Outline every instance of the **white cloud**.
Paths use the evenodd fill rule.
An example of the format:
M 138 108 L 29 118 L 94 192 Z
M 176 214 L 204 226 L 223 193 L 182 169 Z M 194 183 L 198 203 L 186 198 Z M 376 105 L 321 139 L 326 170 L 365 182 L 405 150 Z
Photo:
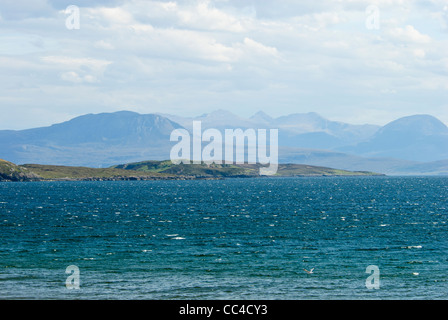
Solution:
M 60 79 L 67 82 L 77 84 L 84 83 L 89 84 L 99 82 L 105 71 L 107 66 L 112 63 L 110 61 L 88 58 L 77 58 L 62 56 L 45 56 L 40 59 L 45 62 L 50 68 L 60 73 Z
M 424 58 L 426 55 L 426 53 L 424 49 L 414 49 L 413 52 L 414 55 L 419 58 Z
M 78 72 L 72 71 L 68 71 L 70 72 L 65 72 L 61 74 L 61 78 L 62 80 L 74 83 L 84 83 L 82 82 L 89 83 L 93 83 L 97 81 L 95 77 L 91 75 L 86 75 L 82 76 L 77 73 Z
M 121 7 L 110 8 L 108 7 L 98 7 L 94 8 L 82 9 L 82 11 L 87 11 L 86 14 L 91 18 L 97 19 L 101 19 L 111 25 L 124 25 L 132 23 L 134 21 L 132 13 Z
M 309 15 L 300 18 L 299 21 L 303 21 L 304 24 L 312 30 L 313 30 L 317 31 L 331 26 L 340 23 L 344 21 L 344 20 L 338 12 L 323 12 L 321 13 L 316 13 Z
M 107 50 L 111 50 L 115 48 L 111 43 L 103 40 L 99 40 L 94 43 L 95 48 L 103 49 Z
M 264 45 L 261 43 L 247 37 L 243 40 L 244 45 L 245 49 L 246 49 L 258 55 L 265 55 L 273 57 L 277 57 L 280 55 L 279 54 L 278 50 L 274 47 Z
M 79 69 L 77 68 L 85 67 L 95 72 L 103 72 L 108 65 L 111 64 L 111 61 L 104 60 L 91 58 L 77 58 L 65 56 L 44 56 L 41 60 L 47 63 L 60 66 L 66 68 L 74 68 Z
M 220 30 L 236 32 L 240 32 L 245 31 L 245 29 L 237 17 L 228 14 L 215 8 L 210 7 L 210 1 L 200 1 L 195 7 L 186 9 L 184 8 L 178 10 L 177 14 L 179 18 L 179 24 L 182 26 L 210 30 Z
M 394 28 L 389 31 L 389 35 L 398 41 L 410 42 L 422 44 L 426 44 L 431 42 L 431 38 L 429 35 L 423 34 L 416 30 L 412 25 L 408 25 L 403 28 L 399 27 L 400 28 Z
M 12 21 L 44 16 L 52 13 L 54 10 L 48 3 L 46 0 L 37 0 L 33 1 L 21 0 L 3 0 L 0 5 L 0 11 L 2 16 L 4 20 Z
M 236 61 L 241 54 L 239 50 L 230 46 L 220 42 L 214 37 L 210 35 L 189 30 L 175 29 L 160 29 L 156 30 L 148 29 L 143 30 L 141 29 L 133 29 L 139 32 L 132 36 L 132 43 L 129 43 L 129 47 L 136 49 L 140 53 L 151 56 L 157 56 L 158 58 L 180 60 L 197 61 L 204 61 L 227 62 Z

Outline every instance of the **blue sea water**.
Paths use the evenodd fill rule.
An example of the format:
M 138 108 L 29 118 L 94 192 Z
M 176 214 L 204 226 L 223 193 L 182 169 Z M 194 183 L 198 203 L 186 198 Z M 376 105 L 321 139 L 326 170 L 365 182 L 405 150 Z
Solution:
M 181 181 L 54 182 L 0 183 L 0 299 L 448 299 L 448 177 L 317 177 L 312 178 L 267 178 Z M 80 290 L 66 289 L 66 268 L 72 264 L 79 268 Z M 368 289 L 366 268 L 371 265 L 377 266 L 379 271 L 379 289 Z M 310 275 L 303 270 L 312 268 L 314 272 Z

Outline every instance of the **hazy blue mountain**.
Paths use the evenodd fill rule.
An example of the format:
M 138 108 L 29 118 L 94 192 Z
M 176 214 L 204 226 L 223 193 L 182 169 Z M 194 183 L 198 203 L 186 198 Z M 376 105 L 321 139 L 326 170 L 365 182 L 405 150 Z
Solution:
M 368 157 L 388 157 L 419 161 L 434 161 L 448 159 L 448 127 L 436 118 L 429 115 L 415 115 L 401 118 L 391 122 L 383 127 L 367 141 L 360 143 L 355 146 L 351 147 L 340 148 L 340 150 Z
M 180 124 L 191 131 L 192 121 L 201 121 L 203 129 L 211 128 L 215 128 L 224 132 L 224 129 L 240 128 L 243 129 L 251 128 L 256 129 L 269 129 L 274 128 L 279 130 L 279 144 L 285 146 L 302 148 L 333 149 L 348 145 L 353 145 L 365 140 L 372 136 L 380 127 L 375 125 L 354 125 L 325 119 L 315 112 L 290 114 L 290 115 L 273 118 L 260 110 L 248 119 L 239 117 L 228 111 L 222 110 L 219 110 L 196 117 L 183 117 L 167 114 L 160 114 Z
M 297 113 L 279 117 L 275 119 L 273 125 L 280 128 L 299 134 L 320 131 L 326 131 L 328 126 L 329 121 L 321 116 L 314 112 L 310 112 L 308 113 Z
M 252 122 L 257 123 L 268 125 L 270 125 L 272 124 L 274 119 L 273 118 L 262 111 L 259 111 L 249 118 Z
M 114 160 L 122 160 L 130 155 L 137 155 L 140 160 L 143 153 L 152 158 L 159 158 L 162 152 L 166 158 L 170 151 L 169 138 L 172 131 L 177 128 L 183 128 L 178 124 L 159 115 L 150 114 L 142 115 L 134 112 L 122 111 L 113 113 L 90 114 L 77 117 L 69 121 L 46 127 L 15 131 L 10 130 L 0 131 L 0 157 L 19 164 L 27 162 L 47 164 L 92 165 L 94 166 L 112 165 Z
M 339 146 L 345 145 L 343 140 L 335 136 L 328 133 L 322 131 L 299 134 L 294 134 L 290 132 L 283 129 L 279 129 L 279 144 L 283 146 L 302 148 L 323 149 L 331 150 Z
M 278 127 L 284 138 L 285 136 L 285 145 L 290 146 L 306 148 L 312 147 L 320 149 L 334 149 L 342 146 L 355 144 L 365 140 L 372 136 L 380 127 L 379 126 L 367 124 L 363 125 L 356 125 L 335 121 L 331 121 L 322 117 L 316 113 L 311 112 L 309 113 L 302 113 L 279 117 L 274 120 L 274 126 Z
M 252 128 L 257 128 L 258 123 L 251 120 L 240 117 L 230 112 L 225 110 L 220 109 L 209 113 L 203 114 L 199 116 L 195 117 L 183 117 L 175 115 L 167 114 L 159 114 L 179 124 L 185 128 L 191 131 L 193 121 L 201 121 L 202 129 L 214 128 L 219 130 L 241 128 L 241 129 Z M 266 125 L 263 126 L 258 128 L 266 128 Z
M 61 145 L 65 146 L 76 145 L 86 143 L 100 143 L 106 145 L 115 145 L 119 144 L 128 145 L 136 145 L 159 144 L 160 140 L 168 137 L 173 129 L 181 126 L 167 119 L 160 116 L 151 114 L 141 115 L 137 113 L 126 111 L 121 111 L 113 113 L 89 114 L 77 117 L 69 121 L 46 127 L 17 131 L 0 131 L 0 141 L 4 142 L 3 136 L 14 137 L 24 143 L 35 143 L 49 145 Z
M 413 164 L 401 166 L 394 171 L 394 174 L 402 174 L 425 175 L 448 175 L 448 160 L 440 160 L 440 161 L 420 163 Z

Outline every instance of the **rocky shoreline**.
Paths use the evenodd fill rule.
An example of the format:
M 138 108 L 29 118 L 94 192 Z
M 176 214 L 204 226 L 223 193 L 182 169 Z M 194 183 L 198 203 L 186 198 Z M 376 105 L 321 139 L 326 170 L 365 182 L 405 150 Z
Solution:
M 174 176 L 170 177 L 164 176 L 166 177 L 156 176 L 117 176 L 115 177 L 96 177 L 74 178 L 58 178 L 48 179 L 28 180 L 31 181 L 142 181 L 165 180 L 220 180 L 224 178 L 216 177 L 194 176 Z

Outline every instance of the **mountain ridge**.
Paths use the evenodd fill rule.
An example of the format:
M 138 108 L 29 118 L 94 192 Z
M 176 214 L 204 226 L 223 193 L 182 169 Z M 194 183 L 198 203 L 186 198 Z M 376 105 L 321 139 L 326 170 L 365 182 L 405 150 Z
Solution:
M 351 147 L 340 148 L 341 151 L 346 151 L 355 153 L 360 155 L 382 157 L 380 156 L 403 157 L 409 160 L 428 162 L 448 159 L 448 127 L 442 122 L 436 118 L 426 114 L 421 115 L 414 115 L 400 118 L 387 124 L 380 129 L 368 140 Z

